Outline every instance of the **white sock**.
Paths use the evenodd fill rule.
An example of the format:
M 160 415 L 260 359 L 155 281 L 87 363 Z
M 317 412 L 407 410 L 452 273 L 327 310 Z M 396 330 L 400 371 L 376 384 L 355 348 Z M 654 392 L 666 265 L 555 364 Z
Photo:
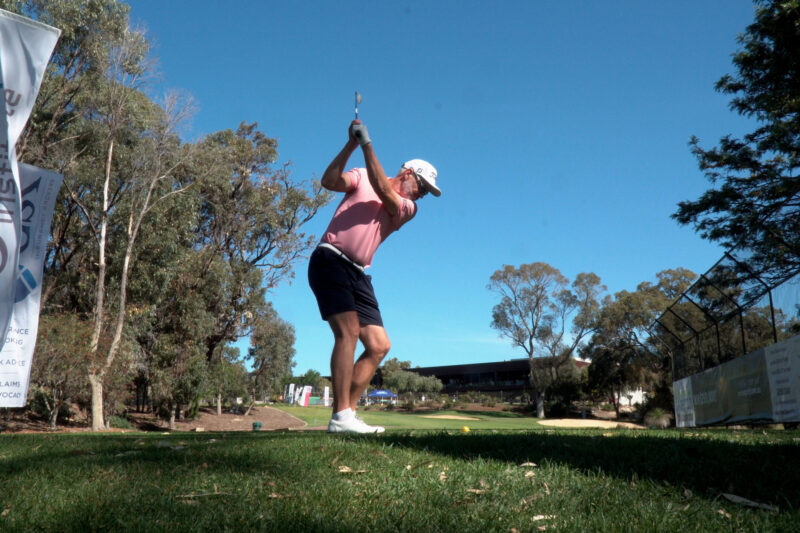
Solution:
M 355 415 L 355 411 L 349 408 L 343 410 L 333 414 L 332 418 L 337 421 L 349 421 L 353 419 Z

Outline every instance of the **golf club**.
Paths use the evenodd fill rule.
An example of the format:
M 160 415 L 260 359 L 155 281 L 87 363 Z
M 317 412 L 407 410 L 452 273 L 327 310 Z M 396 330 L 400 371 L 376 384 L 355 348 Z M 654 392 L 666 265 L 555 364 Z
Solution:
M 358 105 L 362 102 L 362 98 L 358 91 L 356 91 L 355 94 L 355 118 L 358 119 Z

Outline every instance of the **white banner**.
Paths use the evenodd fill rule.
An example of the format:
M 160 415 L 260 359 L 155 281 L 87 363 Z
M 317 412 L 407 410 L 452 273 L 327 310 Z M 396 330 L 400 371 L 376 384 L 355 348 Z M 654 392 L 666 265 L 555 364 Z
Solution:
M 673 382 L 674 401 L 677 427 L 688 427 L 744 423 L 800 422 L 800 334 L 754 352 L 734 359 L 704 371 Z
M 14 297 L 18 267 L 21 232 L 21 213 L 20 180 L 16 157 L 16 143 L 26 124 L 34 105 L 45 70 L 60 34 L 60 30 L 0 9 L 0 91 L 2 95 L 0 107 L 0 204 L 0 328 L 7 329 L 14 307 Z
M 312 390 L 312 386 L 306 385 L 302 389 L 299 401 L 299 405 L 306 407 L 308 407 L 311 394 Z
M 56 197 L 62 182 L 62 176 L 56 173 L 39 169 L 29 165 L 19 164 L 22 198 L 22 226 L 19 259 L 19 276 L 14 288 L 15 300 L 13 314 L 3 339 L 4 343 L 0 355 L 0 407 L 25 407 L 32 360 L 38 328 L 43 263 Z
M 776 422 L 793 421 L 800 421 L 800 335 L 789 340 L 766 348 L 766 358 L 767 370 L 770 387 L 773 416 Z
M 676 427 L 695 427 L 695 421 L 691 377 L 687 377 L 673 383 L 673 390 Z

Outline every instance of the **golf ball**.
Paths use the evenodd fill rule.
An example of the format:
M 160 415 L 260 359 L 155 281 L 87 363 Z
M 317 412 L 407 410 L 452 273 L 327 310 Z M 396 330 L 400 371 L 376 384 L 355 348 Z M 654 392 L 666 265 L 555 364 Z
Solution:
M 463 433 L 467 433 L 470 432 L 470 428 L 467 426 L 463 426 L 461 429 L 461 430 Z

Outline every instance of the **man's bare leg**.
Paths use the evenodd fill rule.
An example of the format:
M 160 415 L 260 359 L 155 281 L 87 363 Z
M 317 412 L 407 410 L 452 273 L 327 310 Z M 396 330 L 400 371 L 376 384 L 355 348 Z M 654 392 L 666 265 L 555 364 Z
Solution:
M 333 389 L 333 414 L 349 408 L 355 408 L 355 404 L 351 405 L 350 401 L 354 368 L 354 357 L 356 345 L 359 339 L 360 329 L 357 313 L 353 310 L 329 316 L 328 321 L 334 336 L 334 346 L 331 358 L 331 373 Z
M 349 405 L 355 409 L 361 396 L 370 382 L 382 360 L 390 350 L 391 345 L 384 327 L 374 325 L 360 327 L 360 339 L 365 349 L 354 365 L 351 377 L 351 384 L 349 394 Z

